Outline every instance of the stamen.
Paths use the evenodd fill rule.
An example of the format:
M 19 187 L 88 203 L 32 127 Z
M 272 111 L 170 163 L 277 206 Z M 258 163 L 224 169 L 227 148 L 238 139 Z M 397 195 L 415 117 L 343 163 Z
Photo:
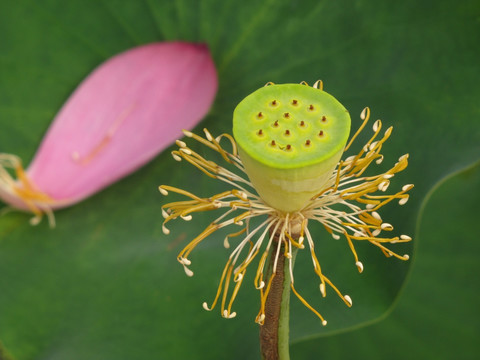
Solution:
M 407 203 L 409 199 L 409 196 L 407 196 L 403 197 L 402 199 L 400 199 L 398 203 L 400 204 L 398 205 L 403 205 Z
M 322 297 L 326 297 L 326 294 L 325 283 L 320 283 L 319 288 L 322 295 Z
M 174 160 L 178 161 L 178 162 L 182 161 L 182 158 L 175 153 L 175 151 L 171 151 L 173 152 L 171 153 Z
M 389 231 L 393 230 L 393 226 L 391 224 L 387 223 L 382 223 L 381 225 L 381 229 L 384 230 Z
M 412 184 L 406 184 L 408 185 L 404 185 L 402 188 L 402 191 L 406 192 L 412 189 L 415 186 Z
M 322 80 L 317 80 L 312 87 L 316 89 L 323 90 L 323 84 Z
M 354 264 L 356 265 L 359 272 L 360 273 L 362 273 L 364 268 L 363 263 L 359 261 L 358 261 Z
M 184 265 L 184 270 L 187 276 L 192 277 L 194 275 L 193 271 L 192 271 L 185 266 Z
M 163 223 L 162 225 L 162 232 L 166 235 L 170 234 L 170 230 L 167 228 L 166 227 Z
M 187 147 L 186 143 L 180 140 L 177 140 L 175 141 L 178 147 L 179 146 L 181 148 L 185 148 Z
M 189 131 L 184 129 L 183 131 L 182 129 L 183 134 L 186 136 L 191 138 L 193 135 L 193 133 Z

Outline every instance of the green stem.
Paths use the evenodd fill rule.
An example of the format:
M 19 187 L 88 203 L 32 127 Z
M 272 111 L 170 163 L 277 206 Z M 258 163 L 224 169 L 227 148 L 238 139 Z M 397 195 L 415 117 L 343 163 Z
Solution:
M 277 262 L 277 267 L 265 305 L 265 319 L 264 323 L 260 328 L 260 342 L 262 359 L 267 360 L 289 360 L 289 313 L 290 291 L 290 284 L 291 280 L 289 268 L 290 261 L 285 258 L 283 245 L 277 241 L 275 246 L 272 247 L 269 264 L 269 273 L 271 274 L 273 270 L 273 265 L 278 246 L 281 246 L 280 253 Z M 296 254 L 296 249 L 293 249 L 292 258 L 292 267 Z
M 291 278 L 289 268 L 289 261 L 285 261 L 283 272 L 284 271 L 283 291 L 281 304 L 279 317 L 278 334 L 278 344 L 279 360 L 290 360 L 289 351 L 289 317 L 290 313 L 289 309 L 290 301 L 290 288 Z M 292 249 L 292 267 L 293 267 L 295 259 L 297 252 L 297 248 Z

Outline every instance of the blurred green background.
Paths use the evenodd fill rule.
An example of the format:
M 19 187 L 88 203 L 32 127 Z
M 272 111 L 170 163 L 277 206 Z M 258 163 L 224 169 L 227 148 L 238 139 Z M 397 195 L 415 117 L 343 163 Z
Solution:
M 334 241 L 319 226 L 313 229 L 321 266 L 337 286 L 354 300 L 351 310 L 332 294 L 322 300 L 308 254 L 300 252 L 296 266 L 296 287 L 330 322 L 326 328 L 296 300 L 292 299 L 291 334 L 292 359 L 474 359 L 479 357 L 479 238 L 476 226 L 480 212 L 480 98 L 479 79 L 480 3 L 476 1 L 286 1 L 181 0 L 103 1 L 77 0 L 1 1 L 0 5 L 0 152 L 18 154 L 28 165 L 53 117 L 75 87 L 94 68 L 109 57 L 134 46 L 155 41 L 178 40 L 207 43 L 218 67 L 220 86 L 214 106 L 197 131 L 207 126 L 213 134 L 230 131 L 233 108 L 242 98 L 271 80 L 276 83 L 324 80 L 325 88 L 350 110 L 355 128 L 361 124 L 358 115 L 365 105 L 371 106 L 373 119 L 382 118 L 385 126 L 394 125 L 394 132 L 384 148 L 385 160 L 379 170 L 394 163 L 401 154 L 410 153 L 410 167 L 392 182 L 390 192 L 406 183 L 416 184 L 406 207 L 388 206 L 381 215 L 399 231 L 414 236 L 414 244 L 397 251 L 412 253 L 412 260 L 406 263 L 384 257 L 380 252 L 365 245 L 356 247 L 366 270 L 359 276 L 345 241 Z M 258 359 L 258 329 L 254 321 L 259 305 L 258 294 L 247 277 L 234 307 L 238 317 L 227 321 L 218 312 L 203 312 L 201 303 L 213 299 L 219 277 L 229 253 L 222 247 L 223 233 L 209 239 L 192 254 L 194 278 L 187 278 L 176 260 L 177 252 L 212 220 L 211 215 L 197 215 L 189 224 L 174 224 L 168 237 L 162 234 L 160 206 L 166 201 L 157 191 L 158 184 L 171 184 L 207 197 L 223 188 L 185 164 L 175 163 L 167 150 L 143 169 L 78 205 L 56 213 L 57 229 L 50 230 L 46 221 L 32 228 L 25 214 L 12 213 L 0 218 L 0 359 Z M 357 142 L 359 146 L 370 134 L 368 129 Z

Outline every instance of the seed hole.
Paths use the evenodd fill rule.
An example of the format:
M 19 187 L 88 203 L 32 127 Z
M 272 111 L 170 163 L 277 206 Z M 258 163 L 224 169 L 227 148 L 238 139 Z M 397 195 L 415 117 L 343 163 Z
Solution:
M 287 119 L 290 118 L 290 114 L 287 112 L 285 113 L 284 113 L 283 117 Z
M 261 128 L 257 133 L 257 135 L 262 136 L 263 136 L 263 131 Z
M 315 109 L 313 105 L 309 105 L 308 109 L 309 111 L 313 111 Z
M 322 129 L 318 134 L 319 137 L 323 137 L 324 135 L 324 133 Z
M 285 135 L 288 136 L 290 135 L 290 131 L 288 129 L 285 131 Z
M 271 106 L 277 106 L 278 102 L 277 104 L 277 100 L 273 100 L 271 103 Z
M 291 145 L 289 144 L 286 145 L 286 150 L 289 151 L 292 149 Z
M 274 127 L 278 127 L 279 125 L 278 120 L 276 120 L 273 125 Z
M 322 120 L 322 122 L 326 122 L 327 120 L 326 116 L 322 116 L 321 122 Z
M 298 101 L 296 100 L 292 100 L 291 104 L 294 106 L 297 106 L 298 105 Z
M 260 112 L 257 114 L 257 118 L 259 119 L 262 119 L 264 116 L 262 112 Z
M 310 146 L 311 142 L 308 138 L 305 143 L 305 144 L 307 147 Z
M 305 122 L 302 120 L 299 125 L 302 127 L 306 126 L 305 125 Z

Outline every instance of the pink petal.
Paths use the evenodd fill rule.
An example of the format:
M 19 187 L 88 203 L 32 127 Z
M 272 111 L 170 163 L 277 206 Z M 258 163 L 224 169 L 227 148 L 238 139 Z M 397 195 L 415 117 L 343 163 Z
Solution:
M 186 43 L 174 42 L 170 43 L 154 43 L 129 50 L 113 57 L 101 65 L 83 81 L 60 110 L 50 127 L 26 173 L 28 179 L 38 190 L 55 200 L 49 207 L 53 209 L 73 204 L 89 196 L 142 166 L 182 135 L 181 129 L 191 129 L 206 115 L 214 99 L 217 88 L 217 77 L 214 64 L 206 46 Z M 21 209 L 32 209 L 24 201 L 10 192 L 0 191 L 0 197 L 11 205 Z M 46 204 L 36 203 L 40 207 Z

